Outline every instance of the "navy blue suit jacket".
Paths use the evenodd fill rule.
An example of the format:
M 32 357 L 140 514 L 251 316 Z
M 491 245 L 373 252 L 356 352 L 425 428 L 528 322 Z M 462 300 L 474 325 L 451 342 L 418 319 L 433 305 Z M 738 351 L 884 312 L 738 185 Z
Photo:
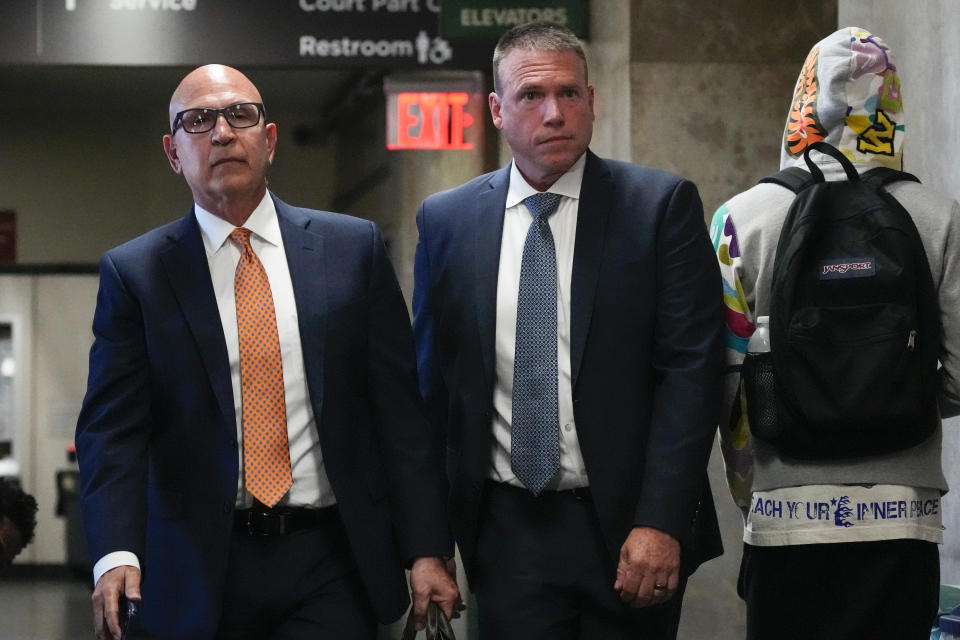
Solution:
M 646 525 L 667 532 L 683 543 L 683 568 L 689 573 L 701 562 L 722 552 L 713 504 L 705 472 L 717 419 L 722 361 L 722 303 L 718 266 L 706 232 L 699 195 L 693 183 L 666 172 L 601 159 L 588 151 L 580 197 L 573 264 L 571 300 L 571 369 L 575 423 L 603 537 L 607 544 L 612 576 L 621 546 L 633 526 Z M 469 577 L 475 552 L 483 485 L 491 465 L 497 279 L 510 166 L 424 200 L 416 217 L 420 234 L 415 263 L 414 321 L 421 389 L 434 422 L 446 436 L 453 525 Z
M 174 638 L 210 638 L 219 619 L 238 475 L 237 429 L 226 345 L 199 228 L 192 210 L 187 216 L 110 251 L 102 257 L 88 387 L 77 429 L 76 443 L 80 466 L 82 508 L 90 555 L 94 560 L 116 549 L 136 552 L 142 565 L 142 627 L 155 635 Z M 338 214 L 291 207 L 274 198 L 294 291 L 308 387 L 328 476 L 364 583 L 379 618 L 385 622 L 401 616 L 408 601 L 402 566 L 416 556 L 451 554 L 452 546 L 446 516 L 441 451 L 430 449 L 431 437 L 417 388 L 413 342 L 406 307 L 375 224 Z

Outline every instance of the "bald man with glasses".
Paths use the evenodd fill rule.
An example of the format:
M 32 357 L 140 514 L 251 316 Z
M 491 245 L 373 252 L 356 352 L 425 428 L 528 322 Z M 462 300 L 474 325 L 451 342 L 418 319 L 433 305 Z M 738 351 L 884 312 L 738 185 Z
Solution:
M 277 126 L 268 122 L 260 94 L 247 77 L 230 67 L 207 65 L 186 75 L 170 102 L 171 133 L 162 138 L 171 169 L 185 178 L 195 203 L 186 216 L 107 252 L 102 258 L 88 388 L 77 427 L 83 516 L 94 572 L 93 614 L 97 638 L 119 638 L 122 599 L 140 604 L 130 633 L 163 638 L 325 638 L 373 640 L 377 624 L 400 618 L 409 602 L 403 569 L 409 567 L 415 618 L 422 623 L 430 599 L 453 618 L 460 607 L 459 592 L 444 563 L 454 550 L 446 522 L 442 453 L 434 447 L 417 388 L 413 343 L 406 308 L 377 227 L 366 220 L 286 205 L 267 189 L 266 175 L 276 151 Z

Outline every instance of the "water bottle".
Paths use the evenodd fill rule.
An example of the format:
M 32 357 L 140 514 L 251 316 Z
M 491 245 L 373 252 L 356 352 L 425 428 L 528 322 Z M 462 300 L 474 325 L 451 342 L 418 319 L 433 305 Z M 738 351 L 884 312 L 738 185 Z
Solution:
M 770 351 L 769 316 L 758 316 L 756 321 L 755 330 L 748 342 L 747 349 L 747 353 L 766 353 Z
M 940 640 L 960 640 L 960 618 L 952 614 L 950 615 L 944 615 L 940 616 L 939 621 Z
M 742 378 L 747 407 L 748 418 L 751 431 L 758 438 L 772 440 L 778 435 L 778 409 L 772 360 L 768 316 L 757 316 L 755 330 L 748 342 L 746 353 L 742 368 Z

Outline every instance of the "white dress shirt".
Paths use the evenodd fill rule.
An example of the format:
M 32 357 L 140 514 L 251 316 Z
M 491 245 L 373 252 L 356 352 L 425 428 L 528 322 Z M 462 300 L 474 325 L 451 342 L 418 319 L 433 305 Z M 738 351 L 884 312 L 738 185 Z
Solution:
M 293 288 L 274 203 L 268 192 L 243 226 L 251 231 L 251 246 L 266 270 L 274 302 L 282 360 L 288 433 L 293 484 L 280 503 L 292 506 L 324 507 L 334 504 L 336 500 L 326 474 L 307 385 Z M 239 347 L 234 288 L 234 275 L 241 253 L 240 249 L 228 236 L 236 227 L 195 204 L 194 211 L 200 228 L 228 353 L 237 429 L 239 468 L 236 507 L 243 508 L 251 506 L 253 498 L 244 490 L 242 408 L 239 360 Z M 128 551 L 117 551 L 105 555 L 94 566 L 94 584 L 108 570 L 121 565 L 140 566 L 136 555 Z
M 493 397 L 494 412 L 492 426 L 494 438 L 490 479 L 523 487 L 512 470 L 510 462 L 513 376 L 515 353 L 517 310 L 521 265 L 524 244 L 533 216 L 522 200 L 538 192 L 525 181 L 513 162 L 505 209 L 497 287 L 495 350 L 496 366 L 496 380 Z M 556 249 L 558 300 L 557 312 L 559 425 L 560 431 L 560 470 L 547 488 L 567 489 L 589 485 L 574 421 L 572 397 L 570 343 L 571 281 L 580 190 L 586 158 L 585 154 L 547 190 L 562 196 L 557 211 L 548 219 Z
M 268 193 L 242 226 L 251 231 L 251 246 L 266 270 L 274 302 L 281 352 L 286 404 L 287 426 L 293 482 L 288 493 L 280 503 L 295 506 L 326 507 L 336 502 L 325 472 L 317 431 L 308 392 L 293 288 L 273 200 Z M 230 366 L 239 448 L 239 475 L 236 507 L 250 507 L 253 498 L 243 488 L 242 412 L 239 350 L 234 287 L 234 275 L 241 253 L 239 247 L 228 236 L 236 228 L 230 223 L 195 205 L 195 212 L 201 231 L 225 338 Z

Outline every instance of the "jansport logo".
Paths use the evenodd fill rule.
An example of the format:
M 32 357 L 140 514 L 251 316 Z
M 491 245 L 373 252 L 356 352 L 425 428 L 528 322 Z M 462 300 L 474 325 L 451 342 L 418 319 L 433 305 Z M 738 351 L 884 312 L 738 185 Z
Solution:
M 837 259 L 821 262 L 820 266 L 819 275 L 820 279 L 828 279 L 851 278 L 867 277 L 875 275 L 875 262 L 873 258 L 867 257 L 860 257 L 856 258 L 847 258 Z
M 848 263 L 825 265 L 823 269 L 823 274 L 835 273 L 844 274 L 848 271 L 857 271 L 872 270 L 872 262 L 856 262 L 854 263 Z

